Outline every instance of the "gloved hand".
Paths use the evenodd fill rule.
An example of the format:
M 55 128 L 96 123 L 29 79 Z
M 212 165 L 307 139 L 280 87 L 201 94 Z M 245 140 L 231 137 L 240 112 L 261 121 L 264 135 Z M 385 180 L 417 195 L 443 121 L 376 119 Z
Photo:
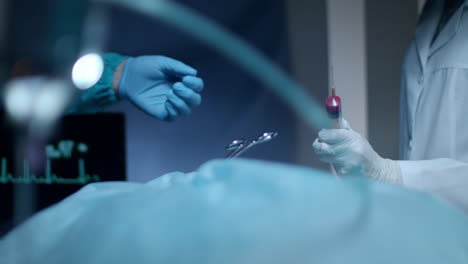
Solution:
M 140 109 L 152 116 L 164 121 L 172 121 L 181 116 L 190 114 L 193 107 L 200 105 L 201 101 L 200 93 L 204 85 L 203 80 L 197 77 L 197 71 L 191 67 L 179 61 L 163 56 L 142 56 L 140 57 L 130 58 L 126 60 L 118 88 L 118 93 L 121 98 L 127 99 Z
M 318 137 L 313 144 L 313 149 L 321 161 L 333 164 L 338 174 L 342 175 L 357 174 L 363 174 L 373 179 L 381 182 L 401 184 L 402 180 L 400 168 L 397 162 L 389 159 L 385 159 L 379 156 L 373 149 L 367 140 L 358 133 L 353 130 L 345 120 L 343 120 L 343 129 L 324 129 L 319 132 Z

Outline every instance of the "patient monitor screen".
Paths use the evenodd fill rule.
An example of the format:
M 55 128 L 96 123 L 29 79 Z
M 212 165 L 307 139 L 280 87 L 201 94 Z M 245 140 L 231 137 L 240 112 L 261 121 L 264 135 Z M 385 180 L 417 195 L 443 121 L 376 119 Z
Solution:
M 87 184 L 95 182 L 110 181 L 121 181 L 126 179 L 125 152 L 124 116 L 120 114 L 77 115 L 65 116 L 58 127 L 54 136 L 44 142 L 40 142 L 28 147 L 27 159 L 19 161 L 15 159 L 17 141 L 19 132 L 8 124 L 4 114 L 1 114 L 0 146 L 0 236 L 13 226 L 15 192 L 31 190 L 32 194 L 32 205 L 35 211 L 39 210 L 58 202 Z M 35 188 L 17 188 L 22 186 Z

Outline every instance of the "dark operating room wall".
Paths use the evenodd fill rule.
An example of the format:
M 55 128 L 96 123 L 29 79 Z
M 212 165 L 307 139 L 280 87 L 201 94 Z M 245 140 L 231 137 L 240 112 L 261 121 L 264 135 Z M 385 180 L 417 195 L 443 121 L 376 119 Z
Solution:
M 326 0 L 315 1 L 305 0 L 287 0 L 288 20 L 288 27 L 290 63 L 293 77 L 306 89 L 308 93 L 321 102 L 328 96 L 328 53 Z M 313 166 L 314 168 L 328 169 L 328 165 L 319 161 L 312 151 L 312 143 L 316 136 L 318 131 L 309 127 L 303 120 L 297 119 L 296 130 L 298 161 L 301 165 Z
M 368 99 L 368 131 L 369 141 L 377 152 L 383 157 L 396 159 L 398 155 L 399 107 L 400 83 L 402 61 L 407 48 L 413 36 L 417 20 L 417 0 L 381 0 L 377 1 L 371 0 L 366 0 L 366 27 Z
M 244 156 L 249 157 L 286 162 L 295 162 L 295 119 L 289 108 L 267 89 L 241 69 L 208 47 L 162 23 L 123 9 L 112 9 L 112 17 L 111 33 L 106 50 L 134 56 L 149 54 L 157 54 L 169 56 L 183 61 L 196 68 L 205 81 L 202 105 L 189 116 L 171 123 L 165 123 L 152 119 L 126 103 L 115 105 L 109 111 L 123 111 L 127 118 L 127 164 L 129 180 L 144 181 L 168 172 L 177 171 L 192 171 L 208 159 L 221 158 L 225 155 L 225 146 L 236 138 L 254 138 L 267 131 L 277 131 L 281 135 L 271 142 L 257 147 Z M 288 57 L 284 0 L 242 0 L 232 1 L 180 0 L 179 2 L 192 8 L 213 19 L 235 34 L 248 42 L 268 57 L 286 69 Z

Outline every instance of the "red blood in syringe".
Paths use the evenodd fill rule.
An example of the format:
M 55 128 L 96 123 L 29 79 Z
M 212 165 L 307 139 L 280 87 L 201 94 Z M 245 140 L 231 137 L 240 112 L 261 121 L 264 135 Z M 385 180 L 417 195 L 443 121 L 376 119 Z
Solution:
M 331 90 L 331 96 L 329 96 L 326 100 L 326 109 L 328 114 L 330 118 L 335 119 L 339 119 L 341 116 L 341 98 L 338 96 L 336 96 L 335 90 L 333 87 Z

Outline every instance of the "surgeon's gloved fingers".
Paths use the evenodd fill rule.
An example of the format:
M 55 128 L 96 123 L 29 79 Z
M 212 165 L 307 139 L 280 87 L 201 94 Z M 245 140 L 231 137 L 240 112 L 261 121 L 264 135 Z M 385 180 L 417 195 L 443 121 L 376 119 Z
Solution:
M 155 105 L 155 106 L 145 110 L 146 113 L 160 120 L 165 121 L 167 118 L 169 113 L 168 113 L 167 109 L 164 104 L 157 104 L 159 105 Z M 137 102 L 137 107 L 139 107 Z
M 184 85 L 184 84 L 183 84 L 179 82 L 173 85 L 174 93 L 182 99 L 188 106 L 193 107 L 200 105 L 202 100 L 200 95 Z
M 351 138 L 350 131 L 345 129 L 322 129 L 318 134 L 318 138 L 320 142 L 322 142 L 330 144 L 340 144 Z
M 173 94 L 168 96 L 168 100 L 178 113 L 183 116 L 189 115 L 191 112 L 191 110 L 187 103 L 185 102 L 175 94 Z
M 342 155 L 330 154 L 322 153 L 324 154 L 318 154 L 317 157 L 320 161 L 328 163 L 335 164 L 342 166 L 345 164 L 352 166 L 351 165 L 353 164 L 348 161 L 346 155 Z
M 346 175 L 355 174 L 359 173 L 357 171 L 353 171 L 351 168 L 347 167 L 339 167 L 337 168 L 335 167 L 336 170 L 338 175 Z
M 162 56 L 159 56 L 161 71 L 166 74 L 172 76 L 182 77 L 188 75 L 192 76 L 196 76 L 197 74 L 197 70 L 179 61 L 175 60 L 174 59 Z
M 204 88 L 204 83 L 202 79 L 194 76 L 184 76 L 182 80 L 183 84 L 187 87 L 198 93 L 200 93 Z
M 144 112 L 149 115 L 158 119 L 159 120 L 165 121 L 167 119 L 168 113 L 168 112 L 166 108 L 163 103 L 163 105 L 157 105 L 154 107 L 148 110 L 145 110 Z M 138 105 L 137 106 L 138 108 Z
M 335 154 L 333 150 L 329 144 L 322 142 L 320 142 L 318 138 L 313 142 L 312 146 L 313 150 L 318 156 L 323 155 L 333 155 Z
M 344 129 L 348 129 L 352 130 L 351 126 L 350 125 L 347 121 L 346 119 L 342 118 L 341 123 L 342 128 Z
M 336 158 L 336 156 L 335 155 L 325 154 L 319 154 L 321 155 L 317 155 L 317 158 L 321 161 L 326 163 L 330 163 L 333 164 L 337 163 Z
M 117 95 L 121 98 L 126 99 L 129 97 L 129 91 L 128 91 L 130 88 L 128 84 L 127 84 L 131 78 L 131 77 L 128 76 L 132 74 L 130 72 L 135 60 L 136 59 L 131 57 L 125 60 L 125 61 L 120 80 L 118 83 Z
M 172 122 L 173 121 L 177 118 L 179 114 L 177 110 L 175 108 L 170 102 L 166 102 L 165 104 L 166 112 L 167 110 L 167 115 L 164 119 L 164 121 Z

